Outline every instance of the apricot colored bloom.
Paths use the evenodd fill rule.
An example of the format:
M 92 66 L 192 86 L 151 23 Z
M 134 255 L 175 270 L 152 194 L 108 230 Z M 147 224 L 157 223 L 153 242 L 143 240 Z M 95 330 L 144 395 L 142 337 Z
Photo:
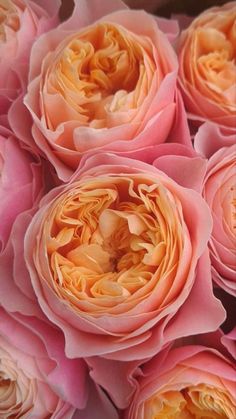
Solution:
M 213 229 L 209 243 L 210 254 L 212 263 L 213 277 L 217 284 L 232 295 L 236 296 L 236 151 L 235 136 L 227 137 L 228 146 L 224 147 L 226 139 L 218 131 L 212 131 L 212 135 L 209 136 L 210 131 L 203 126 L 199 131 L 195 139 L 195 148 L 209 158 L 207 166 L 207 171 L 204 182 L 203 195 L 211 210 L 213 219 Z M 210 141 L 212 145 L 207 145 Z
M 7 125 L 8 121 L 7 113 L 9 108 L 13 101 L 25 91 L 28 77 L 28 64 L 31 47 L 35 39 L 41 34 L 52 28 L 58 21 L 57 17 L 60 1 L 37 0 L 37 2 L 29 0 L 0 0 L 0 96 L 0 124 Z
M 179 59 L 180 65 L 179 76 L 180 84 L 186 108 L 189 113 L 189 118 L 200 121 L 209 120 L 231 129 L 235 132 L 236 110 L 236 8 L 235 1 L 219 7 L 215 7 L 208 10 L 199 15 L 181 35 L 179 49 Z
M 56 330 L 45 323 L 31 318 L 26 320 L 26 325 L 22 324 L 23 318 L 19 316 L 11 316 L 0 307 L 0 418 L 38 418 L 42 419 L 50 417 L 55 419 L 63 418 L 68 419 L 72 418 L 76 411 L 76 407 L 84 408 L 86 404 L 86 391 L 85 382 L 86 366 L 83 360 L 66 360 L 63 351 L 63 337 Z
M 235 367 L 230 360 L 224 357 L 216 350 L 202 346 L 193 345 L 170 350 L 166 355 L 155 359 L 144 367 L 144 376 L 140 379 L 137 391 L 128 411 L 124 414 L 126 419 L 201 419 L 205 418 L 218 419 L 234 419 L 236 412 L 236 371 Z
M 69 357 L 86 356 L 102 354 L 125 359 L 142 358 L 157 351 L 162 342 L 160 333 L 164 333 L 163 322 L 174 322 L 174 315 L 187 298 L 196 280 L 197 274 L 197 264 L 206 247 L 211 227 L 211 219 L 205 202 L 197 192 L 182 187 L 155 168 L 135 160 L 125 159 L 109 155 L 101 155 L 87 159 L 83 167 L 75 176 L 72 183 L 53 190 L 42 200 L 39 211 L 35 215 L 26 234 L 25 255 L 33 287 L 41 307 L 50 320 L 54 322 L 63 330 L 66 340 L 66 352 Z M 207 258 L 204 263 L 204 291 L 208 296 L 209 307 L 214 300 L 214 322 L 222 318 L 222 312 L 210 292 L 211 282 Z M 201 329 L 212 327 L 207 323 L 195 325 Z M 181 333 L 176 325 L 175 334 Z
M 83 0 L 75 2 L 75 9 L 71 18 L 54 30 L 39 39 L 33 47 L 31 59 L 28 92 L 25 98 L 25 103 L 33 118 L 33 134 L 35 142 L 54 166 L 60 178 L 65 182 L 78 166 L 82 156 L 87 153 L 102 150 L 117 152 L 134 152 L 147 146 L 165 142 L 177 121 L 178 137 L 183 143 L 189 139 L 187 129 L 183 127 L 186 121 L 185 115 L 181 100 L 176 89 L 176 82 L 178 63 L 176 55 L 166 36 L 160 28 L 164 29 L 172 36 L 177 29 L 175 22 L 160 21 L 159 27 L 155 18 L 142 11 L 129 10 L 125 4 L 118 0 L 112 2 L 105 0 L 101 4 L 100 0 L 93 0 L 87 3 Z

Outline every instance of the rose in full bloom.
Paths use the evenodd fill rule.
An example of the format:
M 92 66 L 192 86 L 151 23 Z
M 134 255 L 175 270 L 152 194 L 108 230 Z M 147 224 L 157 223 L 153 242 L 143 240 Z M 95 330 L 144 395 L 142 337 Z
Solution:
M 160 19 L 159 24 L 155 18 L 143 11 L 129 10 L 122 1 L 98 0 L 81 0 L 75 2 L 74 13 L 70 19 L 42 37 L 35 43 L 32 50 L 28 91 L 24 101 L 33 119 L 32 133 L 37 146 L 55 167 L 60 178 L 66 182 L 77 167 L 84 154 L 103 150 L 117 153 L 131 152 L 166 141 L 175 131 L 176 139 L 183 142 L 189 142 L 189 135 L 186 123 L 186 118 L 181 99 L 176 87 L 178 64 L 177 57 L 167 37 L 161 29 L 165 30 L 172 38 L 177 29 L 176 23 Z
M 207 205 L 198 193 L 191 189 L 182 187 L 155 167 L 138 161 L 107 154 L 102 154 L 85 160 L 79 172 L 74 175 L 73 182 L 54 189 L 41 200 L 40 208 L 33 218 L 25 236 L 25 257 L 33 288 L 42 309 L 48 318 L 62 329 L 65 336 L 67 357 L 102 355 L 116 359 L 142 359 L 157 352 L 164 343 L 179 335 L 217 329 L 224 319 L 224 312 L 220 303 L 213 297 L 209 262 L 206 250 L 211 228 L 211 219 Z M 181 167 L 175 159 L 176 171 L 184 170 L 187 177 L 192 170 L 191 157 L 187 170 L 186 160 Z M 201 318 L 207 307 L 209 313 L 208 320 Z
M 138 388 L 128 410 L 124 415 L 125 419 L 150 419 L 154 418 L 163 419 L 169 418 L 182 419 L 202 418 L 221 419 L 234 419 L 236 412 L 236 369 L 234 364 L 215 349 L 210 347 L 205 347 L 201 345 L 191 345 L 182 347 L 175 348 L 155 358 L 149 363 L 144 366 L 143 376 L 138 383 Z
M 65 358 L 63 347 L 63 337 L 60 332 L 44 322 L 31 318 L 26 321 L 22 316 L 10 315 L 0 307 L 0 414 L 1 418 L 34 418 L 42 419 L 46 418 L 63 419 L 89 419 L 93 417 L 100 418 L 108 417 L 114 419 L 118 417 L 115 410 L 105 396 L 89 379 L 87 367 L 84 360 L 69 360 Z
M 57 15 L 60 4 L 59 0 L 50 1 L 46 0 L 39 0 L 35 1 L 29 0 L 0 0 L 0 93 L 0 124 L 7 125 L 7 112 L 12 102 L 25 90 L 28 76 L 28 64 L 31 47 L 34 41 L 39 35 L 55 26 L 58 20 Z
M 13 223 L 18 215 L 28 209 L 37 204 L 37 200 L 41 197 L 43 186 L 42 172 L 41 163 L 26 151 L 20 147 L 19 143 L 14 137 L 11 132 L 3 128 L 0 132 L 0 217 L 1 221 L 0 226 L 0 252 L 3 250 L 7 242 Z
M 215 7 L 205 11 L 196 18 L 191 24 L 182 34 L 180 38 L 179 51 L 179 60 L 180 64 L 179 75 L 180 84 L 186 108 L 189 113 L 189 118 L 199 121 L 211 120 L 229 130 L 235 134 L 236 108 L 236 31 L 235 27 L 236 17 L 236 6 L 235 2 L 231 2 L 219 7 Z
M 213 273 L 213 277 L 217 284 L 232 295 L 236 296 L 236 151 L 235 136 L 227 138 L 228 146 L 224 148 L 225 142 L 225 138 L 220 134 L 220 130 L 217 131 L 212 128 L 212 135 L 208 135 L 211 131 L 208 131 L 204 126 L 200 128 L 195 140 L 195 146 L 197 150 L 209 158 L 207 166 L 207 171 L 204 182 L 203 195 L 212 212 L 213 222 L 213 229 L 209 243 L 210 253 Z

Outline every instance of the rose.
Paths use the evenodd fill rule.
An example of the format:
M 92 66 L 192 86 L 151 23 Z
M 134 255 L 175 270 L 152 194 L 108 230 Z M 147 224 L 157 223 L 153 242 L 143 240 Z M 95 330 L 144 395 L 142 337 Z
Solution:
M 106 417 L 117 419 L 115 410 L 100 389 L 89 379 L 87 367 L 82 359 L 72 360 L 66 359 L 63 350 L 63 337 L 60 332 L 47 324 L 34 318 L 26 319 L 18 315 L 10 315 L 0 307 L 0 355 L 1 359 L 0 370 L 0 417 L 46 418 L 50 417 L 57 419 L 61 418 L 66 419 L 72 418 L 88 419 L 94 417 Z
M 205 11 L 197 17 L 181 35 L 179 45 L 179 79 L 185 105 L 191 119 L 199 121 L 211 120 L 220 125 L 225 127 L 235 134 L 236 106 L 236 80 L 235 47 L 236 39 L 235 30 L 236 8 L 235 2 L 231 2 L 219 7 L 215 7 Z
M 208 208 L 198 192 L 182 187 L 156 168 L 138 161 L 109 155 L 95 156 L 85 160 L 72 182 L 53 190 L 41 201 L 40 208 L 33 218 L 25 236 L 25 257 L 33 288 L 42 309 L 48 318 L 62 329 L 66 340 L 66 353 L 68 357 L 102 355 L 108 358 L 127 360 L 144 358 L 158 352 L 162 345 L 176 337 L 216 329 L 224 318 L 224 311 L 212 294 L 209 261 L 206 253 L 200 258 L 205 250 L 211 227 L 211 221 Z M 177 173 L 183 171 L 188 179 L 193 167 L 192 158 L 185 158 L 179 163 L 173 156 Z M 21 278 L 22 289 L 28 279 Z M 209 315 L 206 322 L 204 313 L 207 308 Z M 171 157 L 168 162 L 164 159 L 166 166 L 170 166 Z M 195 308 L 198 314 L 196 323 Z M 160 157 L 159 163 L 165 164 Z
M 201 418 L 205 417 L 214 418 L 222 418 L 235 419 L 236 399 L 235 395 L 236 383 L 235 367 L 229 359 L 225 357 L 215 349 L 198 345 L 189 345 L 183 347 L 175 348 L 168 350 L 152 360 L 143 367 L 143 375 L 138 382 L 138 387 L 131 403 L 130 407 L 124 415 L 126 419 L 138 419 L 165 418 L 169 417 L 178 418 Z
M 0 371 L 0 381 L 1 385 L 0 400 L 0 413 L 1 417 L 9 417 L 44 418 L 48 417 L 59 418 L 72 418 L 76 408 L 66 401 L 63 400 L 63 397 L 77 402 L 80 407 L 84 407 L 86 403 L 86 392 L 84 386 L 84 378 L 86 371 L 83 361 L 79 360 L 73 361 L 66 360 L 63 354 L 63 340 L 59 333 L 45 324 L 41 324 L 33 319 L 26 328 L 15 318 L 10 316 L 0 307 L 0 354 L 1 358 Z M 51 341 L 51 346 L 48 352 L 48 341 Z M 36 327 L 36 333 L 32 330 Z M 64 379 L 66 373 L 67 380 Z
M 0 252 L 3 250 L 9 237 L 13 222 L 14 222 L 17 215 L 32 207 L 42 195 L 43 184 L 41 163 L 26 151 L 20 147 L 19 143 L 8 130 L 2 129 L 0 133 L 0 212 L 1 223 L 0 224 Z
M 172 39 L 177 30 L 176 23 L 162 19 L 157 22 L 155 18 L 141 11 L 128 10 L 124 4 L 118 0 L 112 2 L 95 0 L 88 3 L 84 0 L 75 1 L 74 13 L 70 19 L 36 41 L 32 50 L 28 91 L 24 101 L 33 119 L 32 133 L 37 146 L 55 167 L 59 177 L 64 181 L 68 180 L 84 154 L 101 150 L 111 151 L 116 153 L 131 152 L 142 149 L 150 145 L 161 143 L 174 136 L 181 142 L 189 142 L 189 137 L 184 110 L 176 86 L 178 63 L 176 55 L 167 38 L 159 28 L 163 28 Z M 14 125 L 21 124 L 18 117 L 19 109 L 14 114 Z
M 209 158 L 207 167 L 207 171 L 204 182 L 203 195 L 212 212 L 213 220 L 213 229 L 209 243 L 210 254 L 212 265 L 213 277 L 217 284 L 232 295 L 236 296 L 236 224 L 235 220 L 236 212 L 236 162 L 235 158 L 236 154 L 235 136 L 227 137 L 227 143 L 225 137 L 221 134 L 220 130 L 210 125 L 200 128 L 195 140 L 195 149 Z
M 29 0 L 0 0 L 0 96 L 0 125 L 8 125 L 7 112 L 12 102 L 25 91 L 28 77 L 28 64 L 31 47 L 34 41 L 39 35 L 53 27 L 58 21 L 57 15 L 60 4 L 60 0 L 56 0 L 52 2 L 46 0 L 40 0 L 36 2 Z

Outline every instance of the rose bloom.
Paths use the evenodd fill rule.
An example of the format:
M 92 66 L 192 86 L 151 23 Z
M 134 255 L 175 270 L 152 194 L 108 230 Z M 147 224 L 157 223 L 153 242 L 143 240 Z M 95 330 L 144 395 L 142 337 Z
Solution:
M 46 0 L 37 0 L 37 2 L 29 0 L 0 0 L 0 95 L 0 124 L 7 125 L 7 112 L 12 102 L 25 90 L 28 76 L 28 64 L 31 47 L 33 42 L 39 35 L 55 26 L 58 20 L 57 16 L 60 3 L 59 0 L 50 1 Z
M 236 412 L 236 371 L 235 367 L 230 360 L 214 349 L 198 345 L 192 345 L 173 349 L 152 360 L 148 364 L 144 366 L 143 376 L 138 382 L 138 388 L 132 401 L 130 407 L 124 415 L 125 419 L 150 419 L 154 418 L 163 419 L 169 418 L 182 419 L 200 418 L 223 419 L 234 419 Z
M 87 159 L 73 178 L 73 182 L 55 189 L 45 196 L 27 231 L 25 239 L 25 257 L 33 288 L 42 309 L 48 318 L 62 329 L 65 336 L 67 357 L 102 355 L 116 359 L 140 359 L 156 353 L 165 342 L 179 335 L 203 331 L 216 329 L 224 319 L 224 312 L 220 303 L 212 296 L 210 269 L 207 254 L 199 260 L 205 250 L 211 228 L 211 219 L 208 208 L 201 196 L 193 190 L 182 187 L 156 168 L 138 161 L 109 155 L 98 155 Z M 206 309 L 205 301 L 209 310 L 209 319 L 201 321 L 202 311 Z M 198 310 L 198 321 L 193 320 L 195 305 Z M 189 174 L 193 166 L 189 157 Z M 181 306 L 181 311 L 175 320 L 175 314 Z M 175 165 L 178 171 L 182 169 L 176 161 Z M 204 288 L 204 298 L 200 293 Z
M 180 38 L 179 49 L 179 60 L 180 64 L 179 75 L 180 84 L 186 108 L 189 113 L 189 118 L 199 121 L 211 120 L 220 125 L 225 127 L 235 134 L 236 108 L 236 65 L 235 61 L 236 55 L 236 6 L 235 2 L 231 2 L 219 7 L 215 7 L 207 10 L 198 16 L 182 34 Z
M 34 44 L 31 57 L 28 92 L 24 101 L 33 119 L 32 133 L 38 147 L 54 166 L 59 176 L 63 181 L 67 181 L 80 162 L 82 156 L 86 153 L 104 150 L 119 153 L 136 151 L 150 145 L 165 142 L 174 129 L 176 139 L 183 142 L 189 142 L 189 136 L 185 113 L 176 86 L 178 63 L 177 57 L 167 37 L 161 30 L 162 28 L 172 39 L 177 31 L 177 23 L 162 19 L 158 21 L 146 12 L 130 10 L 121 1 L 95 0 L 89 2 L 76 0 L 74 12 L 70 19 L 42 37 Z M 15 122 L 19 119 L 16 111 Z
M 61 399 L 57 393 L 69 393 L 75 399 L 75 391 L 72 384 L 69 379 L 65 384 L 63 375 L 68 373 L 68 378 L 76 380 L 78 401 L 82 406 L 85 405 L 86 397 L 83 387 L 85 368 L 82 361 L 73 361 L 70 367 L 71 361 L 67 361 L 63 355 L 63 349 L 57 352 L 58 359 L 55 359 L 56 340 L 58 346 L 59 338 L 58 333 L 45 324 L 43 325 L 44 333 L 48 333 L 51 339 L 55 339 L 54 344 L 54 350 L 51 354 L 47 352 L 47 346 L 40 337 L 40 327 L 42 330 L 42 324 L 32 321 L 31 327 L 37 327 L 37 334 L 25 327 L 13 317 L 10 316 L 0 308 L 0 355 L 1 359 L 0 370 L 0 416 L 6 418 L 10 417 L 41 418 L 72 418 L 76 409 Z
M 2 128 L 0 132 L 0 216 L 1 220 L 0 227 L 0 252 L 3 250 L 7 242 L 13 223 L 18 215 L 33 206 L 42 195 L 43 185 L 41 162 L 19 146 L 19 142 L 14 137 L 10 131 Z
M 116 411 L 101 390 L 94 385 L 88 375 L 87 367 L 83 359 L 69 360 L 65 358 L 63 347 L 63 337 L 60 332 L 44 322 L 31 318 L 26 319 L 18 315 L 10 315 L 0 307 L 0 355 L 1 359 L 0 368 L 0 417 L 5 418 L 36 418 L 41 419 L 45 418 L 64 419 L 90 419 L 94 417 L 101 419 L 107 417 L 114 419 L 118 418 Z
M 204 182 L 203 195 L 212 212 L 213 222 L 213 229 L 209 243 L 210 253 L 213 273 L 213 277 L 217 284 L 232 295 L 236 296 L 236 151 L 235 136 L 229 137 L 227 147 L 224 147 L 225 143 L 225 138 L 220 134 L 220 130 L 216 131 L 210 127 L 213 135 L 209 137 L 210 131 L 202 127 L 196 136 L 195 141 L 195 146 L 197 150 L 209 158 L 207 167 L 207 171 Z

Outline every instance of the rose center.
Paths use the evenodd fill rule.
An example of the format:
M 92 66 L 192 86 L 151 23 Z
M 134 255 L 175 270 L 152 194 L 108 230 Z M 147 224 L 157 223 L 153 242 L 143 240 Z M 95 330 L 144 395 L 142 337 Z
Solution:
M 70 41 L 59 46 L 55 53 L 55 57 L 46 73 L 43 91 L 44 100 L 43 107 L 47 106 L 48 95 L 60 94 L 69 107 L 74 119 L 80 121 L 81 125 L 90 125 L 95 128 L 107 127 L 108 114 L 112 114 L 116 111 L 127 111 L 138 107 L 141 94 L 145 95 L 149 87 L 155 67 L 151 54 L 147 51 L 150 47 L 148 40 L 143 40 L 122 27 L 108 23 L 98 23 L 97 25 L 73 36 Z M 55 119 L 51 113 L 50 109 L 47 109 L 48 125 L 54 129 Z
M 7 27 L 11 30 L 15 32 L 19 30 L 20 25 L 19 16 L 17 15 L 17 11 L 12 1 L 8 0 L 0 0 L 0 41 L 5 41 L 6 37 L 6 29 Z
M 145 404 L 145 418 L 150 419 L 196 419 L 200 418 L 225 419 L 234 417 L 235 408 L 232 398 L 225 392 L 223 392 L 219 389 L 202 384 L 201 385 L 188 387 L 180 391 L 169 391 L 151 398 Z
M 91 299 L 100 299 L 106 296 L 113 297 L 115 302 L 119 303 L 119 298 L 127 298 L 140 290 L 150 282 L 158 270 L 158 275 L 164 272 L 169 278 L 174 278 L 183 244 L 181 229 L 177 206 L 172 202 L 172 198 L 162 186 L 142 184 L 134 187 L 132 180 L 112 179 L 112 187 L 101 180 L 98 187 L 95 180 L 90 182 L 89 188 L 85 190 L 81 187 L 79 193 L 72 199 L 70 195 L 56 208 L 50 231 L 45 231 L 44 237 L 52 237 L 47 242 L 47 251 L 53 279 L 53 287 L 66 298 L 76 296 L 78 300 Z M 129 201 L 124 200 L 129 197 Z

